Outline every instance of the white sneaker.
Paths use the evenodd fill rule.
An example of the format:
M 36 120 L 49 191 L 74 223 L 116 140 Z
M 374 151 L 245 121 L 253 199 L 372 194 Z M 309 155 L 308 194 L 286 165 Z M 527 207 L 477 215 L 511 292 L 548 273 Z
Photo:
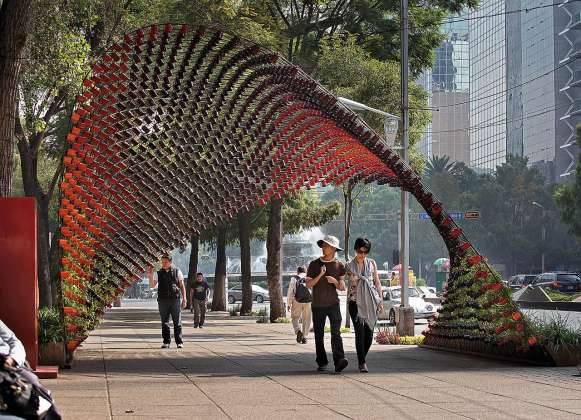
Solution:
M 167 348 L 171 347 L 170 346 L 169 344 L 165 343 L 163 343 L 161 347 L 162 349 Z
M 183 344 L 179 343 L 181 344 L 177 344 L 177 348 L 181 349 L 182 347 L 183 349 Z

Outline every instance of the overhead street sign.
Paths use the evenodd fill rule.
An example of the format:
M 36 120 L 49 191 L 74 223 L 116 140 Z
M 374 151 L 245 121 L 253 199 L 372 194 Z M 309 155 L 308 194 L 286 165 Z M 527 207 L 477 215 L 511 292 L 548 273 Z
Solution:
M 447 214 L 453 219 L 456 220 L 460 220 L 464 219 L 465 214 L 462 212 L 451 212 Z M 425 213 L 418 213 L 418 216 L 420 220 L 428 220 L 431 218 L 430 217 L 427 213 L 423 212 Z
M 480 214 L 479 211 L 466 211 L 464 214 L 464 218 L 468 220 L 475 220 L 480 218 Z

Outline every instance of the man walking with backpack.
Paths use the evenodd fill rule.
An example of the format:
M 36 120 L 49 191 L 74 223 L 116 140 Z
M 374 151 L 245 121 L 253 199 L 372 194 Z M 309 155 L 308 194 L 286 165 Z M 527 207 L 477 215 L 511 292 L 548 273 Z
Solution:
M 172 266 L 172 257 L 168 254 L 164 254 L 161 258 L 162 269 L 153 274 L 153 267 L 149 267 L 147 273 L 149 280 L 157 283 L 158 291 L 158 305 L 162 326 L 162 333 L 163 343 L 161 348 L 169 348 L 171 341 L 169 319 L 171 314 L 174 327 L 174 339 L 179 349 L 183 347 L 181 316 L 181 309 L 186 306 L 186 295 L 184 283 L 184 276 L 179 268 Z
M 297 276 L 292 276 L 289 286 L 287 298 L 287 303 L 288 309 L 291 313 L 292 322 L 296 336 L 297 343 L 302 344 L 307 344 L 306 338 L 309 332 L 311 323 L 311 304 L 312 298 L 310 290 L 306 286 L 306 268 L 300 265 L 297 270 Z M 299 324 L 299 319 L 301 320 L 302 328 Z

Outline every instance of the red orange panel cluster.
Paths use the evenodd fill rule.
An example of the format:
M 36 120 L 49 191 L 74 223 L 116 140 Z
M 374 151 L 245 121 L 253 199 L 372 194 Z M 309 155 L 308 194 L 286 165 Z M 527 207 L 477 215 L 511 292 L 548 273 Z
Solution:
M 336 98 L 298 68 L 277 55 L 238 37 L 217 31 L 166 24 L 140 29 L 110 47 L 93 67 L 92 77 L 84 81 L 84 90 L 71 117 L 73 126 L 67 137 L 70 147 L 64 159 L 66 169 L 61 188 L 63 197 L 59 212 L 62 222 L 60 245 L 63 251 L 61 278 L 63 282 L 69 347 L 72 351 L 95 325 L 98 315 L 153 261 L 163 252 L 186 243 L 192 231 L 201 231 L 235 215 L 237 211 L 265 204 L 271 199 L 305 187 L 342 183 L 349 179 L 387 184 L 410 191 L 433 218 L 449 248 L 453 263 L 457 265 L 468 255 L 477 255 L 460 230 L 446 214 L 412 169 L 373 131 L 355 114 L 340 104 Z

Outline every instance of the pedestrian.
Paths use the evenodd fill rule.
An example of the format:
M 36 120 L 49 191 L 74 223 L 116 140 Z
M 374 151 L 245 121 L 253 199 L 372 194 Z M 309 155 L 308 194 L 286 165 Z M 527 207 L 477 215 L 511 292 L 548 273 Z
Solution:
M 161 348 L 169 348 L 171 341 L 169 319 L 171 315 L 174 327 L 174 339 L 179 349 L 183 347 L 181 316 L 181 309 L 186 305 L 186 298 L 184 282 L 184 277 L 180 269 L 172 265 L 172 257 L 168 254 L 164 254 L 161 258 L 161 270 L 154 273 L 152 267 L 149 267 L 147 273 L 150 281 L 157 283 L 158 293 L 158 305 L 162 326 L 162 333 L 163 343 Z
M 390 282 L 390 286 L 398 286 L 399 284 L 399 280 L 397 276 L 396 275 L 395 271 L 392 271 L 391 276 Z
M 22 343 L 14 333 L 4 322 L 0 319 L 0 419 L 16 419 L 29 418 L 49 420 L 60 420 L 61 416 L 55 404 L 50 391 L 40 383 L 39 379 L 26 362 L 26 352 Z
M 349 314 L 353 323 L 355 334 L 355 340 L 359 369 L 363 373 L 367 373 L 366 357 L 373 341 L 373 332 L 377 319 L 377 312 L 382 309 L 382 290 L 376 262 L 368 257 L 371 247 L 370 241 L 366 238 L 357 238 L 354 245 L 355 257 L 347 264 L 348 294 L 348 304 Z
M 345 291 L 344 277 L 346 272 L 345 267 L 336 257 L 337 251 L 341 251 L 338 238 L 328 235 L 316 243 L 322 250 L 323 255 L 319 258 L 310 262 L 307 272 L 306 283 L 308 288 L 312 289 L 313 298 L 312 303 L 313 326 L 316 346 L 316 360 L 318 367 L 317 371 L 326 371 L 328 361 L 324 343 L 324 331 L 326 319 L 329 318 L 331 329 L 331 343 L 335 372 L 341 372 L 348 364 L 344 352 L 340 329 L 342 320 L 339 297 L 337 291 Z
M 287 297 L 287 303 L 288 309 L 291 313 L 291 317 L 297 343 L 306 344 L 311 322 L 311 306 L 312 296 L 310 291 L 306 286 L 306 270 L 304 266 L 297 267 L 297 275 L 292 277 L 290 281 Z M 301 323 L 299 326 L 299 319 Z
M 191 295 L 191 301 L 193 306 L 194 314 L 194 328 L 202 328 L 205 321 L 206 308 L 208 300 L 209 290 L 209 286 L 204 277 L 203 273 L 197 272 L 196 279 L 192 286 Z

